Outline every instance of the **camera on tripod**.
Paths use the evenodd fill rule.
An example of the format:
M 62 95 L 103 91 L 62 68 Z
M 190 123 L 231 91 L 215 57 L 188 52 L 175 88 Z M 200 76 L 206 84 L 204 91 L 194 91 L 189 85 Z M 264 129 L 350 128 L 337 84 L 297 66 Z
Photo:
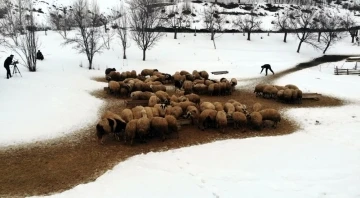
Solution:
M 15 65 L 14 66 L 19 63 L 18 60 L 14 60 L 16 61 L 13 61 L 11 65 Z
M 22 76 L 18 67 L 17 68 L 17 64 L 20 62 L 17 60 L 14 61 L 10 64 L 13 65 L 13 70 L 12 74 L 15 75 L 13 74 L 19 73 L 21 77 L 22 77 Z

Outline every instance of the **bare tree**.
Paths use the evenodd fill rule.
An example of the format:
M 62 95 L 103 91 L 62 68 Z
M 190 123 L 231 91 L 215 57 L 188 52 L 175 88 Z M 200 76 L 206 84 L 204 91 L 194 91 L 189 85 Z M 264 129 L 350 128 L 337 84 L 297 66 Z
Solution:
M 352 39 L 352 41 L 350 42 L 354 43 L 354 39 L 357 35 L 357 29 L 355 29 L 353 28 L 357 25 L 354 18 L 350 12 L 349 12 L 344 16 L 343 20 L 342 24 L 343 23 L 345 29 L 349 32 Z
M 143 52 L 143 62 L 146 58 L 146 51 L 154 46 L 160 39 L 164 34 L 160 32 L 154 30 L 155 28 L 163 26 L 163 21 L 161 17 L 160 7 L 155 7 L 153 4 L 157 2 L 153 0 L 133 0 L 129 2 L 130 7 L 129 22 L 132 29 L 131 34 L 132 38 Z
M 177 39 L 177 36 L 178 30 L 185 26 L 186 26 L 189 21 L 191 12 L 191 7 L 189 6 L 188 5 L 189 2 L 185 3 L 185 5 L 184 6 L 180 6 L 177 1 L 170 9 L 170 10 L 165 18 L 167 19 L 166 21 L 167 25 L 174 29 L 174 39 Z
M 287 43 L 286 42 L 287 36 L 289 30 L 291 30 L 290 21 L 290 11 L 289 9 L 285 9 L 283 14 L 280 17 L 280 15 L 278 12 L 277 19 L 273 21 L 275 28 L 276 28 L 280 31 L 284 32 L 284 37 L 283 42 Z
M 103 48 L 105 47 L 104 43 L 100 42 L 102 38 L 99 17 L 99 10 L 98 6 L 94 0 L 91 10 L 89 9 L 88 0 L 76 0 L 73 6 L 73 15 L 75 24 L 77 28 L 75 36 L 71 38 L 66 38 L 64 44 L 65 45 L 71 44 L 75 44 L 73 49 L 77 49 L 79 53 L 85 53 L 87 57 L 89 65 L 88 68 L 93 70 L 93 61 L 95 54 L 100 53 Z
M 322 31 L 323 31 L 321 35 L 321 42 L 323 42 L 325 46 L 324 45 L 323 55 L 327 51 L 329 47 L 330 47 L 342 38 L 341 34 L 343 34 L 343 32 L 339 32 L 336 30 L 343 28 L 343 18 L 337 14 L 333 12 L 325 12 L 327 13 L 322 13 L 319 17 L 319 26 Z
M 250 40 L 250 37 L 251 33 L 257 30 L 260 30 L 261 28 L 260 26 L 262 23 L 258 16 L 254 11 L 255 10 L 251 10 L 250 14 L 243 17 L 241 15 L 237 17 L 238 18 L 234 21 L 234 25 L 238 27 L 242 30 L 246 32 L 247 32 L 248 36 L 247 40 L 251 41 Z
M 72 24 L 74 23 L 72 17 L 73 16 L 71 13 L 72 9 L 67 7 L 61 7 L 59 8 L 55 6 L 54 9 L 49 9 L 49 21 L 52 26 L 54 26 L 57 31 L 63 38 L 67 38 L 67 33 L 71 28 Z
M 306 43 L 312 46 L 317 49 L 320 49 L 319 44 L 315 41 L 317 41 L 316 34 L 317 33 L 313 32 L 317 27 L 317 25 L 314 21 L 315 16 L 317 16 L 317 12 L 310 9 L 310 7 L 304 7 L 300 10 L 296 10 L 290 14 L 291 27 L 295 30 L 296 37 L 300 40 L 298 45 L 297 52 L 299 54 L 302 43 Z
M 113 13 L 113 18 L 115 18 L 114 22 L 113 29 L 115 29 L 117 34 L 120 39 L 123 50 L 123 59 L 127 59 L 126 52 L 126 50 L 129 46 L 130 48 L 129 35 L 129 17 L 124 7 L 124 5 L 121 5 L 119 9 L 115 9 Z
M 209 8 L 204 8 L 203 15 L 203 17 L 205 24 L 206 29 L 210 31 L 211 35 L 211 41 L 212 39 L 214 42 L 215 37 L 216 32 L 221 32 L 225 21 L 224 18 L 224 16 L 220 14 L 220 10 L 214 5 L 216 4 L 212 4 Z M 214 43 L 214 47 L 215 45 L 215 41 Z
M 36 57 L 37 50 L 40 44 L 37 36 L 36 35 L 36 31 L 37 27 L 35 26 L 32 2 L 31 0 L 27 0 L 25 1 L 16 1 L 16 3 L 21 3 L 21 5 L 15 4 L 16 7 L 21 7 L 23 11 L 28 9 L 28 13 L 22 12 L 21 16 L 20 14 L 12 15 L 12 7 L 10 7 L 10 12 L 4 17 L 3 21 L 0 25 L 1 32 L 4 37 L 9 39 L 5 39 L 3 45 L 16 54 L 17 54 L 20 59 L 22 65 L 23 65 L 29 69 L 29 71 L 33 72 L 37 71 L 36 62 L 37 64 Z M 20 19 L 20 17 L 24 17 L 24 19 Z M 6 24 L 12 24 L 10 29 L 10 25 Z M 19 32 L 23 34 L 18 35 Z

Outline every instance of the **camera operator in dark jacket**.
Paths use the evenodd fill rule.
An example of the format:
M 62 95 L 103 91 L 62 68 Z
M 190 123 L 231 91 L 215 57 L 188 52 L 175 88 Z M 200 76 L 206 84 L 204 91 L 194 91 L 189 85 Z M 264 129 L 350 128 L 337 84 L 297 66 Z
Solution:
M 12 77 L 11 74 L 10 70 L 10 66 L 12 63 L 14 55 L 10 55 L 9 58 L 8 56 L 4 63 L 4 66 L 7 71 L 7 79 L 11 78 Z

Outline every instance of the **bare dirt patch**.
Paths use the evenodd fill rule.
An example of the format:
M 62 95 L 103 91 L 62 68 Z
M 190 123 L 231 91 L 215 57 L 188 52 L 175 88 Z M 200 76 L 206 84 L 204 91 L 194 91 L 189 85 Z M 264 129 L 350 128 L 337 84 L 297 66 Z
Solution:
M 212 142 L 217 140 L 241 138 L 245 138 L 259 136 L 271 136 L 288 134 L 295 131 L 298 127 L 290 120 L 284 118 L 279 124 L 277 129 L 272 129 L 270 126 L 260 131 L 254 131 L 248 128 L 243 132 L 228 127 L 226 134 L 222 134 L 214 129 L 202 131 L 193 126 L 183 126 L 181 130 L 179 139 L 171 138 L 163 142 L 158 138 L 151 139 L 147 144 L 142 144 L 137 141 L 133 147 L 129 146 L 117 141 L 113 137 L 108 136 L 103 146 L 97 144 L 95 136 L 95 126 L 91 126 L 76 133 L 72 136 L 44 143 L 36 143 L 21 147 L 18 147 L 0 151 L 0 173 L 1 177 L 0 184 L 0 196 L 18 196 L 41 195 L 58 192 L 69 189 L 79 184 L 93 181 L 105 172 L 120 162 L 125 160 L 129 157 L 143 153 L 161 151 Z M 285 104 L 268 99 L 256 98 L 255 94 L 245 91 L 235 91 L 232 96 L 218 97 L 203 96 L 201 100 L 216 102 L 214 101 L 224 102 L 232 98 L 250 106 L 256 102 L 260 102 L 265 108 L 271 107 L 276 109 L 306 107 L 337 106 L 341 105 L 343 101 L 333 98 L 327 97 L 323 97 L 318 101 L 303 101 L 302 105 L 294 104 Z M 118 113 L 124 108 L 124 104 L 122 100 L 107 94 L 102 90 L 98 90 L 91 94 L 107 101 L 107 106 L 104 110 L 111 110 Z

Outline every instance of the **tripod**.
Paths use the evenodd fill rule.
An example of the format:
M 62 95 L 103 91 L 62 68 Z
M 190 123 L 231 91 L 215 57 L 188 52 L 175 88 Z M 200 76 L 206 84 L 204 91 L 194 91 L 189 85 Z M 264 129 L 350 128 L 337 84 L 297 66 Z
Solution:
M 22 77 L 21 73 L 17 66 L 17 64 L 15 61 L 13 64 L 13 73 L 12 73 L 14 77 L 14 74 L 19 73 L 21 77 Z

